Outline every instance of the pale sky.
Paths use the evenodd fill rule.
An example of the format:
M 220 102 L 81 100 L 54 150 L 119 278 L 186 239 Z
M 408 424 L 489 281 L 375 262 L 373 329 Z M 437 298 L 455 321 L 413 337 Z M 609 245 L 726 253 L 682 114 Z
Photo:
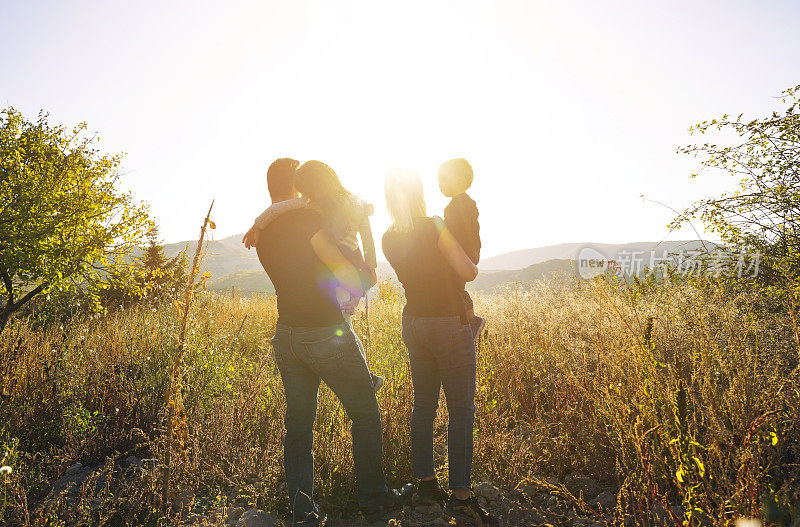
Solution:
M 639 198 L 643 194 L 679 210 L 699 197 L 718 193 L 727 180 L 716 177 L 689 180 L 698 162 L 675 153 L 676 147 L 692 141 L 686 130 L 691 123 L 726 113 L 754 118 L 780 106 L 773 96 L 800 82 L 800 5 L 796 2 L 553 2 L 317 1 L 257 2 L 229 1 L 45 2 L 0 0 L 0 106 L 14 106 L 33 119 L 40 108 L 50 112 L 52 122 L 72 125 L 83 120 L 99 134 L 104 152 L 126 152 L 124 185 L 149 204 L 167 242 L 196 238 L 209 201 L 215 199 L 216 238 L 243 232 L 268 202 L 265 169 L 274 158 L 320 159 L 333 167 L 349 189 L 377 206 L 373 226 L 377 239 L 387 226 L 382 177 L 395 166 L 417 169 L 425 181 L 429 213 L 441 213 L 446 202 L 436 187 L 436 168 L 449 157 L 467 157 L 477 174 L 470 193 L 480 206 L 484 255 L 565 242 L 593 241 L 614 243 L 663 239 L 673 212 Z M 671 239 L 693 237 L 687 229 Z

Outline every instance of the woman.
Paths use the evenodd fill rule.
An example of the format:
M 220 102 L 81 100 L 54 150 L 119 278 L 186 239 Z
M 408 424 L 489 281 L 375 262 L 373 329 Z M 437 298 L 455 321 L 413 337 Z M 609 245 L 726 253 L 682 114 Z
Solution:
M 479 517 L 484 525 L 496 524 L 496 520 L 483 509 L 472 494 L 470 481 L 473 450 L 474 403 L 476 379 L 476 349 L 460 296 L 459 281 L 471 281 L 477 276 L 477 268 L 448 231 L 441 219 L 427 217 L 421 179 L 416 173 L 395 173 L 388 176 L 385 183 L 386 201 L 392 224 L 383 237 L 383 251 L 405 289 L 406 303 L 403 313 L 402 337 L 409 354 L 414 396 L 411 426 L 412 432 L 412 454 L 414 475 L 421 480 L 416 498 L 419 503 L 447 503 L 447 509 L 454 514 L 474 518 Z M 433 465 L 433 426 L 442 386 L 444 391 L 449 414 L 448 437 L 448 461 L 449 485 L 452 495 L 448 498 L 438 485 Z

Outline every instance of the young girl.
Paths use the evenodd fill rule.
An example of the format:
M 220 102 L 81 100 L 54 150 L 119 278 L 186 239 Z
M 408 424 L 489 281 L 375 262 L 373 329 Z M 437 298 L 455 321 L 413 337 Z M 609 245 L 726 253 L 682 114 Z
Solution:
M 376 270 L 377 264 L 374 242 L 368 217 L 374 213 L 374 208 L 344 188 L 337 174 L 325 163 L 318 161 L 308 161 L 298 168 L 295 175 L 295 188 L 301 193 L 302 197 L 273 204 L 258 216 L 252 229 L 261 230 L 276 218 L 289 211 L 306 208 L 316 211 L 322 219 L 324 230 L 334 239 L 342 253 L 357 270 L 362 284 L 358 291 L 349 291 L 356 300 L 377 282 Z M 381 377 L 373 374 L 373 384 L 377 392 L 384 382 Z M 363 256 L 356 237 L 360 236 L 363 247 Z M 338 298 L 340 304 L 348 303 L 353 300 Z

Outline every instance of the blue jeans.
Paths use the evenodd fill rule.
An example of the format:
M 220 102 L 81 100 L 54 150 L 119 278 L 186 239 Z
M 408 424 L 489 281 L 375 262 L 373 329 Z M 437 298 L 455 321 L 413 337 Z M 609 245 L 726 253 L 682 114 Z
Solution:
M 318 391 L 320 380 L 324 381 L 340 400 L 352 423 L 353 455 L 357 480 L 359 506 L 366 507 L 379 503 L 388 491 L 382 467 L 382 425 L 378 406 L 369 371 L 365 362 L 361 344 L 349 324 L 327 327 L 291 327 L 278 324 L 272 341 L 286 396 L 284 465 L 290 501 L 295 521 L 302 521 L 313 509 L 313 480 L 314 476 L 313 443 L 313 427 L 316 416 Z
M 440 390 L 443 386 L 449 415 L 448 432 L 448 460 L 449 486 L 451 490 L 470 489 L 473 448 L 474 402 L 476 386 L 476 350 L 470 326 L 462 324 L 460 317 L 442 317 L 430 318 L 403 316 L 402 336 L 409 354 L 414 396 L 411 424 L 412 456 L 413 470 L 416 478 L 425 478 L 434 475 L 433 450 L 434 420 L 438 406 Z

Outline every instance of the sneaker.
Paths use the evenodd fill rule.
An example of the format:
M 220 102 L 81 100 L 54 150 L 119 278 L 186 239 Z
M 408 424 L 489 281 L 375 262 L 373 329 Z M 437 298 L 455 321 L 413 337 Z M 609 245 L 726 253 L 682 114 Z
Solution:
M 434 480 L 424 480 L 420 482 L 417 492 L 414 496 L 413 500 L 415 504 L 422 505 L 431 505 L 435 504 L 444 505 L 447 500 L 447 495 L 441 488 L 437 480 L 433 479 Z
M 486 319 L 478 316 L 474 316 L 470 321 L 469 325 L 472 331 L 473 337 L 476 342 L 482 334 L 486 326 Z
M 498 520 L 486 510 L 480 506 L 475 496 L 473 496 L 465 500 L 458 500 L 455 496 L 451 496 L 447 503 L 446 508 L 447 512 L 457 518 L 468 519 L 474 520 L 479 527 L 494 526 L 499 525 Z
M 376 391 L 377 393 L 384 384 L 384 378 L 378 375 L 372 374 L 372 382 L 375 393 Z
M 305 518 L 299 519 L 295 518 L 293 522 L 293 527 L 324 527 L 327 522 L 327 515 L 320 510 L 319 506 L 315 502 L 313 512 L 307 514 Z
M 385 495 L 378 500 L 378 504 L 366 507 L 361 507 L 361 512 L 365 519 L 370 523 L 376 522 L 381 520 L 389 513 L 400 509 L 411 502 L 416 489 L 414 485 L 409 483 L 398 489 L 389 489 Z

